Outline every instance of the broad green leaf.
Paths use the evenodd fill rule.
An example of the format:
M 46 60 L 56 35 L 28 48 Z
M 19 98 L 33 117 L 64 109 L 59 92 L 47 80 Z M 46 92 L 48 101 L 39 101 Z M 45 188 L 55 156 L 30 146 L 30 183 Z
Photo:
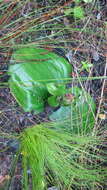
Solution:
M 57 107 L 59 104 L 59 103 L 56 96 L 50 96 L 48 99 L 48 104 L 53 107 Z
M 74 17 L 78 19 L 83 19 L 84 17 L 84 12 L 83 8 L 79 6 L 75 6 L 73 11 L 74 13 Z
M 58 96 L 65 94 L 66 91 L 65 86 L 66 85 L 52 83 L 48 83 L 47 86 L 48 91 L 51 95 Z
M 15 98 L 25 111 L 32 111 L 32 109 L 36 113 L 42 112 L 44 109 L 44 104 L 47 99 L 49 95 L 49 93 L 46 87 L 47 83 L 52 83 L 53 81 L 58 84 L 63 82 L 63 79 L 68 78 L 71 71 L 72 71 L 72 67 L 68 62 L 67 60 L 62 57 L 61 57 L 54 53 L 44 49 L 34 48 L 29 48 L 25 47 L 27 48 L 21 48 L 15 51 L 12 56 L 12 61 L 15 63 L 9 67 L 9 71 L 10 79 L 9 81 L 10 89 Z
M 73 92 L 75 96 L 75 98 L 73 102 L 71 102 L 71 105 L 67 107 L 65 106 L 60 107 L 59 109 L 51 114 L 49 118 L 53 121 L 57 121 L 62 122 L 62 119 L 64 124 L 65 126 L 65 122 L 69 123 L 69 126 L 71 126 L 71 128 L 67 130 L 71 130 L 72 132 L 85 133 L 86 133 L 92 129 L 94 124 L 95 118 L 94 120 L 95 109 L 96 107 L 94 102 L 90 95 L 85 91 L 77 87 L 73 87 L 72 89 L 69 89 L 69 91 L 71 90 L 71 94 Z

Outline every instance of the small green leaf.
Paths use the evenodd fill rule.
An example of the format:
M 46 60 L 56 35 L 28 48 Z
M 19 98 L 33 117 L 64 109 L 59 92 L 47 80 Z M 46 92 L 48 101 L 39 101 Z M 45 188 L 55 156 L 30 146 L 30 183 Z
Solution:
M 59 101 L 58 103 L 57 97 L 53 96 L 50 96 L 48 99 L 48 104 L 53 107 L 55 107 L 59 106 Z
M 83 19 L 84 17 L 84 12 L 83 8 L 79 6 L 75 6 L 73 11 L 74 13 L 74 17 L 78 19 Z
M 47 86 L 48 91 L 51 95 L 58 96 L 65 94 L 66 91 L 65 86 L 66 85 L 52 83 L 49 83 L 45 86 Z
M 90 68 L 94 65 L 86 61 L 82 61 L 81 64 L 82 64 L 82 68 L 79 70 L 83 71 L 81 70 L 86 70 L 88 73 L 90 70 Z
M 47 87 L 48 92 L 52 95 L 55 95 L 55 93 L 57 90 L 57 88 L 55 84 L 53 83 L 49 83 L 46 85 Z

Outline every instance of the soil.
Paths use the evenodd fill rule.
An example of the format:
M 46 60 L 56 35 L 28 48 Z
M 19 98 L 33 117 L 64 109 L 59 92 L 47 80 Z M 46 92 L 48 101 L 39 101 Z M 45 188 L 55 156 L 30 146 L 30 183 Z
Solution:
M 17 156 L 18 146 L 19 148 L 19 142 L 12 138 L 11 139 L 11 134 L 17 135 L 21 133 L 26 127 L 37 124 L 44 121 L 48 121 L 48 114 L 52 112 L 51 108 L 47 106 L 44 112 L 38 115 L 28 112 L 25 113 L 15 100 L 10 91 L 9 87 L 3 84 L 8 82 L 9 78 L 7 72 L 10 62 L 11 56 L 7 56 L 8 48 L 0 48 L 0 133 L 1 131 L 0 140 L 0 150 L 1 148 L 0 155 L 0 190 L 4 189 L 5 190 L 22 190 L 21 182 L 22 178 L 22 170 L 21 165 L 20 158 L 14 169 L 13 164 Z M 65 54 L 69 52 L 69 49 L 73 49 L 71 62 L 73 62 L 73 67 L 74 69 L 72 75 L 74 79 L 71 85 L 75 84 L 76 71 L 79 72 L 80 64 L 81 60 L 89 60 L 94 65 L 90 73 L 85 70 L 80 71 L 80 76 L 85 77 L 91 76 L 94 77 L 99 77 L 104 76 L 105 68 L 106 67 L 107 55 L 105 47 L 105 38 L 100 36 L 98 40 L 94 35 L 88 42 L 86 42 L 83 48 L 83 51 L 75 50 L 75 47 L 80 44 L 74 43 L 67 43 L 68 49 L 66 49 L 66 53 L 59 48 L 52 50 L 60 55 L 66 57 Z M 98 109 L 99 103 L 101 99 L 101 92 L 104 79 L 98 79 L 96 80 L 88 80 L 82 83 L 84 87 L 91 95 L 96 103 L 97 107 L 96 114 Z M 92 27 L 96 30 L 101 26 L 102 28 L 102 22 L 106 21 L 106 14 L 107 2 L 102 0 L 103 1 L 99 1 L 98 8 L 97 10 L 96 7 L 93 11 L 94 16 L 100 17 L 99 22 L 95 23 L 96 26 L 93 25 L 93 19 L 89 26 Z M 102 127 L 105 127 L 107 123 L 107 78 L 103 91 L 103 100 L 101 105 L 101 109 L 100 113 L 105 117 L 103 119 L 99 118 L 98 122 L 100 123 Z M 44 1 L 41 4 L 38 0 L 36 5 L 40 7 L 48 5 L 48 1 Z M 87 37 L 81 35 L 79 39 L 85 41 Z M 29 8 L 33 10 L 35 5 L 33 2 L 32 2 Z M 67 17 L 66 22 L 70 23 L 72 18 Z M 25 8 L 23 14 L 26 14 L 28 4 Z M 23 42 L 27 40 L 27 36 L 23 38 Z M 57 4 L 63 4 L 64 0 Z M 11 183 L 9 186 L 10 180 L 8 180 L 12 177 Z M 104 135 L 106 136 L 107 133 L 105 129 Z M 35 38 L 34 34 L 32 34 L 32 38 Z M 84 52 L 84 48 L 89 50 Z M 74 32 L 73 37 L 77 34 Z M 99 44 L 97 40 L 101 41 Z M 17 40 L 21 41 L 19 38 Z M 8 138 L 9 134 L 10 137 Z M 13 171 L 13 173 L 10 172 Z

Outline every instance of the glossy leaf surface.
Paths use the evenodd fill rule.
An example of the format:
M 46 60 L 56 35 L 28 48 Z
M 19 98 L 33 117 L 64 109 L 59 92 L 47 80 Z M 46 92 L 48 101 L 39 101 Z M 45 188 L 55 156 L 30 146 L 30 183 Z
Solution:
M 44 49 L 32 48 L 20 48 L 13 53 L 12 59 L 15 64 L 10 66 L 9 71 L 9 75 L 11 76 L 9 82 L 10 88 L 12 93 L 18 102 L 23 108 L 26 111 L 35 111 L 35 113 L 39 113 L 43 111 L 45 102 L 49 95 L 46 85 L 51 82 L 59 83 L 63 82 L 63 79 L 68 78 L 72 70 L 71 66 L 66 59 L 63 58 L 54 53 Z
M 50 96 L 48 99 L 48 103 L 51 107 L 55 107 L 59 106 L 59 103 L 56 96 Z
M 52 83 L 48 83 L 47 86 L 48 91 L 51 95 L 58 96 L 62 95 L 66 93 L 66 89 L 64 84 L 58 84 Z

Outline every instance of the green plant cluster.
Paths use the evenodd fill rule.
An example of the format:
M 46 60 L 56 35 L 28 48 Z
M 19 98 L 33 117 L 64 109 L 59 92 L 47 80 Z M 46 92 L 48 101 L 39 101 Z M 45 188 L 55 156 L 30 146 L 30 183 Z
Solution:
M 49 184 L 55 185 L 62 190 L 69 189 L 71 190 L 73 186 L 82 187 L 88 187 L 92 189 L 96 188 L 96 183 L 100 183 L 100 181 L 105 179 L 106 175 L 106 171 L 100 167 L 98 170 L 97 160 L 102 158 L 98 154 L 98 150 L 97 146 L 101 144 L 100 139 L 96 135 L 92 135 L 92 131 L 95 119 L 94 118 L 96 106 L 92 98 L 84 89 L 74 86 L 71 88 L 67 88 L 65 84 L 65 80 L 70 78 L 70 74 L 72 70 L 72 67 L 67 60 L 47 50 L 38 48 L 20 48 L 13 53 L 12 58 L 14 64 L 10 66 L 9 70 L 10 78 L 9 83 L 11 91 L 15 98 L 25 111 L 30 111 L 34 110 L 36 114 L 42 112 L 44 109 L 46 101 L 51 107 L 60 107 L 49 116 L 50 122 L 42 123 L 39 125 L 33 126 L 26 129 L 20 134 L 20 152 L 22 156 L 23 176 L 23 190 L 29 190 L 29 185 L 32 186 L 32 190 L 46 190 Z M 32 180 L 31 184 L 29 182 L 29 178 L 28 171 L 30 171 L 30 175 Z
M 9 69 L 9 73 L 11 77 L 9 81 L 10 88 L 13 94 L 19 103 L 23 108 L 26 111 L 35 111 L 35 113 L 39 113 L 43 111 L 44 109 L 45 103 L 47 99 L 49 96 L 49 83 L 50 85 L 53 81 L 57 84 L 60 84 L 64 82 L 64 80 L 68 78 L 69 77 L 72 70 L 72 68 L 68 62 L 67 60 L 62 57 L 61 57 L 56 54 L 45 49 L 31 48 L 20 48 L 13 54 L 12 59 L 14 61 L 14 65 L 11 65 Z M 64 86 L 60 86 L 56 93 L 62 93 Z
M 44 124 L 37 125 L 27 129 L 22 133 L 21 138 L 21 150 L 23 157 L 23 169 L 24 167 L 23 176 L 24 176 L 23 185 L 24 190 L 29 190 L 29 183 L 27 171 L 30 170 L 32 179 L 32 190 L 42 190 L 47 189 L 48 184 L 56 185 L 58 189 L 64 190 L 70 188 L 68 189 L 72 190 L 72 186 L 82 188 L 88 187 L 91 189 L 95 189 L 100 181 L 103 181 L 106 176 L 106 169 L 102 168 L 103 167 L 98 166 L 97 159 L 101 160 L 101 156 L 97 155 L 98 150 L 96 145 L 100 145 L 101 141 L 97 137 L 89 135 L 89 136 L 72 135 L 64 130 L 64 132 L 60 130 L 60 132 L 53 130 L 55 124 L 49 123 L 42 123 Z M 59 127 L 60 129 L 60 122 Z M 94 148 L 96 151 L 95 153 Z
M 23 170 L 22 185 L 22 190 L 47 190 L 49 186 L 54 186 L 59 190 L 70 190 L 74 189 L 95 190 L 101 189 L 107 178 L 107 170 L 103 163 L 107 162 L 106 152 L 103 152 L 102 147 L 106 148 L 105 140 L 103 135 L 101 135 L 102 129 L 99 131 L 100 137 L 97 130 L 93 132 L 93 128 L 95 121 L 95 114 L 96 106 L 92 97 L 83 88 L 80 80 L 80 88 L 74 84 L 72 88 L 68 88 L 64 81 L 68 82 L 71 81 L 70 75 L 73 69 L 71 64 L 64 58 L 44 48 L 55 48 L 59 47 L 64 48 L 69 48 L 71 43 L 76 48 L 89 47 L 90 51 L 90 36 L 94 35 L 95 39 L 99 38 L 99 44 L 105 40 L 102 40 L 104 27 L 99 24 L 99 30 L 96 30 L 95 20 L 99 23 L 103 23 L 100 10 L 99 3 L 94 0 L 76 0 L 66 1 L 48 0 L 40 1 L 42 0 L 32 1 L 28 0 L 22 1 L 0 0 L 0 25 L 1 31 L 0 44 L 4 54 L 10 58 L 11 50 L 14 51 L 11 58 L 11 65 L 8 72 L 10 76 L 9 83 L 10 90 L 20 106 L 22 107 L 25 112 L 29 112 L 33 111 L 36 114 L 43 112 L 47 104 L 56 109 L 49 115 L 48 122 L 40 123 L 40 125 L 30 126 L 25 129 L 19 134 L 14 135 L 9 133 L 10 138 L 16 139 L 18 137 L 20 144 L 18 151 L 14 157 L 15 162 L 12 162 L 12 167 L 10 174 L 9 182 L 6 187 L 6 190 L 11 188 L 11 184 L 13 184 L 13 178 L 18 157 L 21 157 Z M 83 62 L 81 60 L 81 67 L 79 71 L 85 70 L 89 73 L 92 66 L 85 57 Z M 95 77 L 90 77 L 87 79 L 104 79 L 102 75 Z M 95 43 L 91 45 L 91 48 L 95 46 Z M 97 11 L 99 16 L 96 17 Z M 86 3 L 90 3 L 91 7 Z M 5 85 L 3 82 L 1 86 Z M 6 139 L 8 136 L 6 132 Z M 44 6 L 45 2 L 47 6 Z
M 9 70 L 9 74 L 11 75 L 9 82 L 11 91 L 19 103 L 25 111 L 35 111 L 35 113 L 39 113 L 43 111 L 46 101 L 51 107 L 56 107 L 61 106 L 58 110 L 50 115 L 50 119 L 53 121 L 65 119 L 72 123 L 71 131 L 76 131 L 80 133 L 84 128 L 84 132 L 91 130 L 94 124 L 95 103 L 89 94 L 82 89 L 75 86 L 71 88 L 66 88 L 64 81 L 68 77 L 69 77 L 72 70 L 72 66 L 68 62 L 67 60 L 62 57 L 60 57 L 54 53 L 44 49 L 30 48 L 23 48 L 16 50 L 12 57 L 14 61 L 14 65 L 10 66 Z M 88 130 L 87 128 L 88 125 Z

